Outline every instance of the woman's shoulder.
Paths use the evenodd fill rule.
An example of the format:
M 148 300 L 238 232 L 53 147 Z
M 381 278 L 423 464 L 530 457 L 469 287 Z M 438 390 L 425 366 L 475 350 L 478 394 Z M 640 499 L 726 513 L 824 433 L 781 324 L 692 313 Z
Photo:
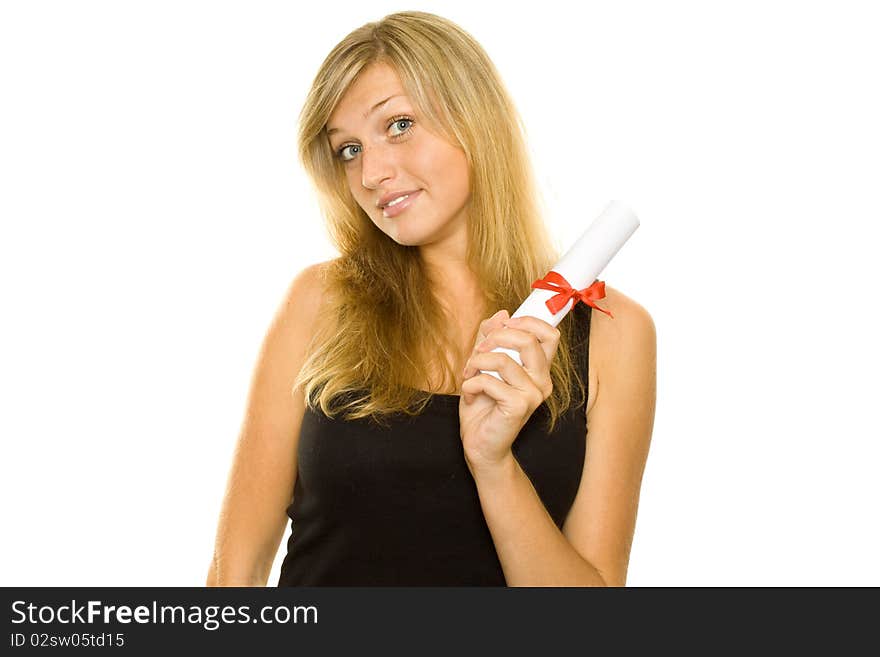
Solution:
M 652 317 L 645 307 L 616 288 L 605 285 L 605 297 L 596 303 L 599 307 L 610 312 L 613 317 L 594 309 L 592 310 L 590 339 L 591 353 L 595 351 L 597 356 L 609 354 L 634 343 L 641 343 L 655 338 L 655 325 Z
M 614 335 L 619 337 L 625 333 L 633 331 L 640 332 L 645 330 L 649 327 L 653 327 L 653 320 L 649 312 L 639 303 L 616 288 L 605 285 L 605 297 L 596 303 L 599 307 L 610 312 L 613 318 L 594 309 L 591 320 L 600 330 L 609 331 Z
M 311 326 L 319 316 L 319 311 L 326 293 L 325 280 L 325 275 L 328 268 L 336 261 L 329 260 L 311 264 L 298 271 L 288 286 L 282 306 L 283 314 L 299 322 L 304 322 Z
M 299 271 L 296 275 L 294 280 L 300 279 L 304 279 L 311 284 L 315 285 L 322 282 L 327 270 L 337 262 L 340 258 L 335 258 L 328 260 L 319 262 L 308 265 Z
M 613 317 L 594 309 L 592 309 L 590 331 L 590 368 L 597 388 L 601 388 L 603 381 L 608 381 L 610 377 L 626 377 L 631 375 L 630 366 L 637 368 L 644 367 L 647 362 L 656 358 L 656 328 L 652 317 L 645 307 L 619 290 L 606 285 L 604 298 L 597 301 L 599 307 L 610 312 Z
M 298 285 L 304 293 L 309 293 L 313 299 L 319 299 L 324 296 L 326 289 L 326 277 L 328 272 L 339 260 L 339 258 L 332 259 L 311 264 L 299 271 L 295 277 L 291 287 Z

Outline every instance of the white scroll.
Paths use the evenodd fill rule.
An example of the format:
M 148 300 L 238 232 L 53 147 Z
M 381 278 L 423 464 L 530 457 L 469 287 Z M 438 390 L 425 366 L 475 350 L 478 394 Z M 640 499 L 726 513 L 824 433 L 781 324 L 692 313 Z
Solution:
M 620 201 L 612 201 L 562 257 L 551 270 L 560 276 L 575 290 L 587 288 L 597 280 L 600 273 L 639 226 L 639 220 L 633 211 Z M 559 324 L 577 302 L 577 298 L 570 299 L 555 313 L 548 308 L 547 301 L 560 293 L 556 290 L 535 289 L 510 317 L 532 316 L 543 320 L 555 327 Z M 505 353 L 522 365 L 518 351 L 502 347 L 497 347 L 491 351 Z M 494 371 L 480 370 L 500 379 L 500 375 Z

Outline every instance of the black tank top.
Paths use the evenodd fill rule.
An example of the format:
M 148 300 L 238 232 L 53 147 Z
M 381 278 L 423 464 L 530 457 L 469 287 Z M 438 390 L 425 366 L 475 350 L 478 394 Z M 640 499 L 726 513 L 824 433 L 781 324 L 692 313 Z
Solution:
M 298 446 L 298 467 L 292 503 L 286 508 L 292 527 L 277 586 L 505 586 L 505 579 L 479 500 L 476 486 L 465 461 L 459 432 L 458 395 L 434 394 L 421 414 L 412 418 L 401 413 L 390 417 L 385 427 L 365 418 L 351 421 L 331 418 L 306 406 Z M 586 435 L 585 401 L 559 418 L 552 434 L 545 432 L 546 405 L 538 406 L 512 445 L 512 451 L 555 523 L 561 529 L 579 487 L 584 461 Z M 565 320 L 577 323 L 573 351 L 583 382 L 588 385 L 589 333 L 592 309 L 579 302 Z

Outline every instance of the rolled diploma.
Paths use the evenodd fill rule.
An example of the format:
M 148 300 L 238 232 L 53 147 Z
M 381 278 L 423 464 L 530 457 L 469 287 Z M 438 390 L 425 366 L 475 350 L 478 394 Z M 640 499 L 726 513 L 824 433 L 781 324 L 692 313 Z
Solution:
M 639 226 L 639 221 L 633 210 L 620 201 L 612 201 L 561 258 L 552 269 L 563 277 L 574 289 L 579 290 L 587 287 L 597 280 L 600 273 Z M 511 317 L 530 316 L 539 318 L 556 327 L 573 307 L 577 299 L 572 299 L 556 314 L 551 313 L 545 302 L 558 292 L 535 288 Z M 519 364 L 523 365 L 518 352 L 504 347 L 497 347 L 491 351 L 506 353 Z M 481 371 L 503 380 L 496 371 Z

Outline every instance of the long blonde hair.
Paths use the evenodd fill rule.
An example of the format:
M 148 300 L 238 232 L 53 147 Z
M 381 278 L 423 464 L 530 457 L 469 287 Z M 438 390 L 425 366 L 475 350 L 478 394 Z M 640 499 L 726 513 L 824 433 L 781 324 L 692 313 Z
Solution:
M 313 180 L 330 238 L 341 255 L 324 269 L 324 301 L 306 359 L 293 387 L 302 386 L 307 403 L 331 417 L 342 410 L 346 419 L 370 417 L 382 424 L 389 413 L 418 414 L 429 401 L 429 394 L 417 387 L 428 378 L 428 362 L 438 362 L 444 377 L 440 385 L 459 381 L 445 351 L 466 359 L 443 329 L 450 322 L 431 287 L 431 281 L 417 247 L 400 245 L 379 230 L 356 202 L 346 182 L 343 166 L 331 151 L 325 125 L 335 107 L 362 70 L 374 63 L 386 63 L 396 71 L 411 101 L 432 126 L 465 152 L 470 172 L 470 197 L 468 209 L 468 265 L 483 288 L 485 318 L 502 307 L 511 312 L 532 292 L 531 283 L 546 273 L 560 257 L 543 224 L 521 120 L 491 60 L 473 37 L 451 21 L 427 12 L 398 12 L 354 30 L 329 52 L 315 77 L 299 119 L 299 156 L 308 175 Z M 574 335 L 570 314 L 558 327 L 563 335 L 551 368 L 553 394 L 544 402 L 549 412 L 548 432 L 572 403 L 572 381 L 576 382 L 582 404 L 585 391 L 570 351 Z

